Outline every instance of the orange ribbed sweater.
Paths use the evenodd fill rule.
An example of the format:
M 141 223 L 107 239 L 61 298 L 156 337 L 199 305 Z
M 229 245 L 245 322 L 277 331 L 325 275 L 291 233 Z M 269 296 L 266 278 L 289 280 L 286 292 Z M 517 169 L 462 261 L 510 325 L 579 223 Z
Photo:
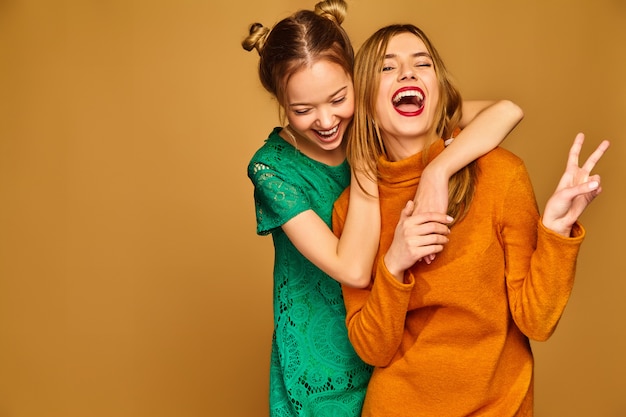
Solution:
M 532 415 L 533 360 L 528 338 L 544 341 L 552 334 L 564 310 L 574 282 L 576 257 L 585 231 L 577 222 L 570 238 L 565 238 L 541 226 L 533 190 L 522 159 L 499 147 L 478 160 L 479 172 L 475 195 L 467 216 L 452 228 L 449 242 L 431 265 L 419 262 L 405 273 L 405 283 L 399 283 L 385 268 L 383 257 L 390 245 L 401 210 L 414 195 L 423 167 L 420 154 L 398 162 L 380 161 L 379 167 L 384 175 L 390 175 L 393 181 L 383 180 L 379 182 L 382 222 L 380 247 L 374 268 L 372 285 L 365 289 L 343 288 L 350 339 L 361 358 L 376 367 L 369 384 L 362 417 L 427 416 L 488 416 L 499 417 Z M 335 205 L 334 230 L 340 235 L 347 210 L 349 192 L 344 192 Z M 430 149 L 431 159 L 444 149 L 441 140 Z

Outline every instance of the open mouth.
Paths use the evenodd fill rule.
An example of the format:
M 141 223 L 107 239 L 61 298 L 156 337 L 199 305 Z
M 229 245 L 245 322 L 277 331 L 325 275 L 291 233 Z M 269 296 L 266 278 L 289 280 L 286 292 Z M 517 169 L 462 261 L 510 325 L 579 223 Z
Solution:
M 326 141 L 330 141 L 334 140 L 339 130 L 339 125 L 338 125 L 333 128 L 329 130 L 323 131 L 318 130 L 314 130 L 315 132 L 321 140 Z
M 407 116 L 414 116 L 422 113 L 424 106 L 424 92 L 420 89 L 416 87 L 404 87 L 395 93 L 392 99 L 392 103 L 396 111 L 401 114 Z

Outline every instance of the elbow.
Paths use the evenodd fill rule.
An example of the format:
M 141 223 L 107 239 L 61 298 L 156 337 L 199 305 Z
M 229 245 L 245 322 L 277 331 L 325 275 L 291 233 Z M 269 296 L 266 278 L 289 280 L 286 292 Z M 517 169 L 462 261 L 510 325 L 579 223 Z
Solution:
M 352 273 L 344 277 L 342 284 L 352 288 L 361 289 L 367 288 L 371 281 L 371 270 L 363 271 L 359 271 L 357 270 Z
M 517 104 L 510 100 L 500 100 L 499 102 L 500 106 L 504 108 L 504 111 L 508 114 L 511 119 L 516 121 L 516 124 L 520 122 L 524 117 L 524 113 L 521 107 L 517 105 Z
M 362 340 L 350 327 L 348 333 L 350 341 L 361 360 L 370 365 L 381 368 L 387 367 L 392 361 L 396 352 L 390 349 L 385 349 L 385 346 L 380 346 L 377 341 L 372 342 L 367 340 Z
M 367 363 L 375 367 L 382 368 L 388 367 L 391 363 L 392 362 L 395 355 L 388 355 L 384 356 L 380 356 L 372 357 L 368 360 L 362 359 Z
M 527 336 L 528 338 L 538 342 L 545 342 L 551 337 L 554 332 L 554 329 L 545 329 L 547 330 L 540 331 L 528 332 Z
M 558 324 L 558 320 L 555 322 L 551 322 L 554 324 L 549 324 L 547 323 L 543 326 L 537 326 L 528 330 L 526 335 L 531 339 L 540 342 L 544 342 L 548 340 L 554 333 Z
M 346 320 L 346 326 L 349 340 L 358 356 L 367 364 L 377 367 L 382 368 L 389 366 L 394 360 L 399 350 L 400 340 L 382 329 L 380 325 L 365 319 L 362 314 L 362 309 L 357 312 L 352 314 L 348 313 Z
M 532 318 L 526 317 L 521 317 L 513 318 L 518 329 L 529 339 L 539 342 L 545 342 L 552 336 L 555 331 L 559 321 L 559 317 L 552 317 L 548 315 L 541 316 L 540 314 Z

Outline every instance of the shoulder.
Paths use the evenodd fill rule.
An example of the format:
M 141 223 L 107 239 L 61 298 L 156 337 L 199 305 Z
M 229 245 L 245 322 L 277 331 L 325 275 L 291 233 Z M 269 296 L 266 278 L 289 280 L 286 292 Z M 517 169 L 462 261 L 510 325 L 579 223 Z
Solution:
M 510 151 L 499 146 L 494 149 L 479 159 L 481 164 L 490 165 L 517 166 L 525 164 L 522 159 Z
M 511 152 L 501 147 L 497 147 L 477 160 L 481 175 L 492 173 L 503 179 L 509 177 L 514 177 L 526 172 L 524 161 L 518 156 Z
M 291 146 L 280 137 L 279 133 L 281 130 L 280 126 L 273 129 L 273 130 L 264 141 L 263 145 L 254 153 L 250 162 L 260 160 L 266 157 L 284 152 L 286 146 Z
M 498 147 L 493 150 L 482 157 L 478 159 L 478 175 L 480 187 L 485 190 L 489 189 L 496 195 L 501 194 L 503 195 L 512 189 L 520 190 L 520 187 L 531 187 L 529 175 L 523 160 L 518 156 L 502 147 Z
M 289 152 L 290 148 L 293 151 L 293 147 L 282 139 L 279 135 L 281 128 L 277 126 L 271 133 L 260 148 L 252 156 L 248 164 L 248 174 L 251 178 L 260 170 L 279 170 L 288 168 L 291 160 L 296 157 L 297 152 Z

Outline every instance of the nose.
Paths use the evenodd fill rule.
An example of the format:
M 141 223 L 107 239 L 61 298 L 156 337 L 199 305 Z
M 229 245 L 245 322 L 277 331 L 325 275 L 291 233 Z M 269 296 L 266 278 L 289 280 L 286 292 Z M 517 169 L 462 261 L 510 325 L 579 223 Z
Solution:
M 404 64 L 403 64 L 399 73 L 399 79 L 402 80 L 414 80 L 418 79 L 416 74 L 415 69 L 412 65 Z
M 318 124 L 321 130 L 331 129 L 335 123 L 335 117 L 334 112 L 332 109 L 325 106 L 318 111 Z

